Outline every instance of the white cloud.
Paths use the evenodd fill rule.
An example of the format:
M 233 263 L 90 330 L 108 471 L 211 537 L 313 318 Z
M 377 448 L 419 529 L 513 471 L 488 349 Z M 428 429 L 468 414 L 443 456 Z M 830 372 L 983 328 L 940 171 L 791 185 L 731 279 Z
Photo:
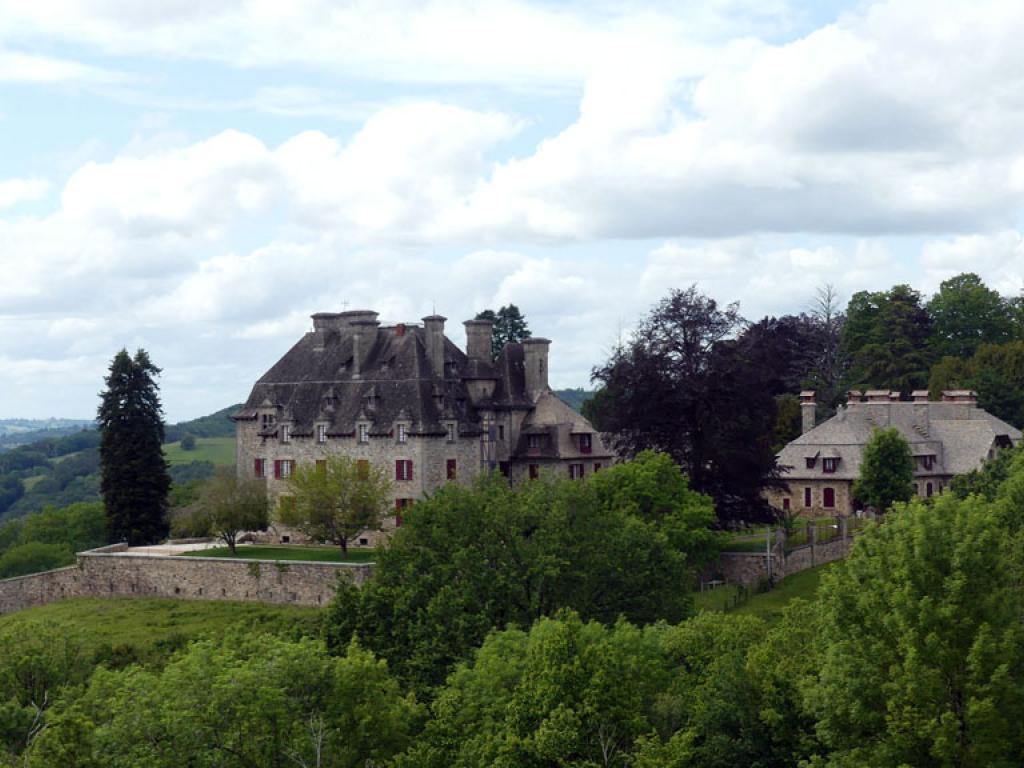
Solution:
M 32 54 L 0 48 L 0 83 L 84 83 L 107 84 L 125 82 L 130 79 L 125 74 L 66 59 Z
M 41 199 L 48 192 L 49 185 L 46 180 L 38 178 L 16 178 L 12 179 L 0 180 L 0 209 L 8 208 L 23 202 L 33 201 Z

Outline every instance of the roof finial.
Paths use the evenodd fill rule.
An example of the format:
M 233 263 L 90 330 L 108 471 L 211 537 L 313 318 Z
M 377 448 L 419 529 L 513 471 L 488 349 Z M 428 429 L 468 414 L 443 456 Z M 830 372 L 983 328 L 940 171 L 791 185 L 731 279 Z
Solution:
M 343 300 L 342 303 L 343 311 L 347 311 L 349 306 L 349 301 L 347 300 Z

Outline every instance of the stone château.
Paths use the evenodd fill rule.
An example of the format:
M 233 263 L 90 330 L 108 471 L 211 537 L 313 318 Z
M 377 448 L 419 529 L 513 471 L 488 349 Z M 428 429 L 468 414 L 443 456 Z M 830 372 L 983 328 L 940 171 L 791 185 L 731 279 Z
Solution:
M 400 525 L 402 510 L 448 482 L 468 483 L 482 472 L 496 470 L 513 482 L 539 477 L 542 472 L 580 479 L 610 464 L 613 456 L 590 423 L 555 395 L 548 386 L 548 339 L 534 338 L 506 345 L 495 360 L 492 356 L 492 322 L 478 318 L 464 322 L 468 344 L 464 353 L 445 334 L 445 318 L 435 314 L 422 319 L 422 324 L 402 323 L 382 326 L 373 310 L 313 314 L 313 327 L 254 386 L 244 407 L 233 416 L 237 429 L 237 465 L 240 476 L 265 478 L 270 498 L 278 504 L 288 497 L 287 480 L 299 463 L 322 461 L 337 453 L 386 468 L 392 479 L 394 515 L 384 526 Z
M 860 509 L 852 494 L 853 483 L 858 478 L 863 450 L 875 429 L 895 427 L 908 442 L 915 462 L 914 479 L 915 493 L 926 498 L 944 491 L 954 476 L 977 469 L 1000 450 L 1020 444 L 1022 432 L 978 407 L 975 392 L 968 390 L 943 391 L 941 401 L 930 401 L 928 391 L 914 391 L 910 401 L 902 401 L 899 393 L 886 390 L 848 392 L 848 402 L 831 418 L 816 426 L 815 392 L 801 392 L 802 433 L 777 455 L 787 488 L 768 491 L 768 500 L 775 508 L 811 517 L 849 515 Z

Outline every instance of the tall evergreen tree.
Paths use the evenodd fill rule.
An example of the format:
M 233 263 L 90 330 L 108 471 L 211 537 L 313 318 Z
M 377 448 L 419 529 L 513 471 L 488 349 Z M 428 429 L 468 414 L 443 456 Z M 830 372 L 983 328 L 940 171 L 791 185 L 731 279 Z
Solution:
M 489 309 L 479 312 L 476 319 L 484 319 L 492 321 L 493 325 L 492 334 L 492 357 L 497 358 L 506 344 L 513 343 L 519 343 L 532 336 L 525 318 L 519 308 L 514 303 L 500 308 L 497 312 Z
M 159 391 L 155 378 L 160 372 L 143 349 L 137 350 L 134 360 L 124 348 L 112 360 L 98 412 L 100 435 L 101 487 L 106 513 L 108 541 L 125 541 L 133 545 L 154 543 L 165 537 L 169 530 L 167 516 L 167 496 L 171 482 L 163 452 L 164 428 Z

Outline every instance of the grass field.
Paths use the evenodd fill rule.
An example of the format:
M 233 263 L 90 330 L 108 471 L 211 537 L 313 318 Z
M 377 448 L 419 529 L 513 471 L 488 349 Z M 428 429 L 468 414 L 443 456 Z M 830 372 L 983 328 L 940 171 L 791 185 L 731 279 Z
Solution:
M 239 545 L 234 556 L 227 547 L 193 551 L 184 556 L 215 557 L 229 558 L 234 557 L 248 559 L 361 563 L 372 562 L 376 559 L 376 551 L 371 549 L 350 549 L 345 557 L 338 546 L 307 546 L 287 545 L 275 546 Z
M 21 611 L 0 617 L 0 632 L 19 629 L 34 621 L 52 622 L 80 638 L 90 656 L 103 660 L 114 660 L 122 663 L 154 661 L 164 657 L 170 652 L 201 636 L 219 636 L 236 629 L 287 636 L 318 634 L 322 615 L 319 609 L 231 602 L 125 598 L 121 599 L 75 599 Z
M 809 569 L 787 577 L 769 592 L 751 595 L 746 601 L 734 605 L 740 589 L 732 584 L 710 591 L 697 594 L 695 599 L 697 610 L 723 611 L 755 615 L 770 622 L 778 621 L 786 605 L 795 598 L 812 599 L 820 584 L 822 577 L 833 564 L 828 564 Z
M 189 451 L 182 450 L 180 443 L 169 443 L 164 446 L 164 454 L 170 464 L 184 464 L 197 461 L 209 461 L 218 466 L 234 466 L 236 462 L 236 442 L 234 437 L 219 437 L 215 438 L 197 438 L 195 450 Z

